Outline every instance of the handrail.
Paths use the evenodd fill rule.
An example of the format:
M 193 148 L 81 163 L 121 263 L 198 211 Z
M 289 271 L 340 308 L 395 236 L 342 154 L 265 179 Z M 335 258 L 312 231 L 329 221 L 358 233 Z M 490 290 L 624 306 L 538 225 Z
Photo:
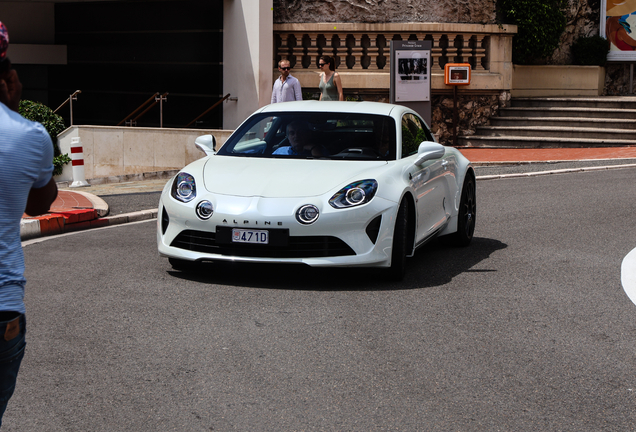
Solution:
M 189 127 L 190 126 L 205 115 L 218 106 L 222 102 L 230 97 L 230 93 L 226 94 L 221 100 L 217 101 L 214 105 L 209 108 L 204 112 L 185 126 L 185 127 Z
M 156 92 L 156 93 L 143 103 L 136 109 L 116 125 L 119 126 L 126 122 L 129 118 L 133 117 L 137 112 L 144 108 L 147 104 L 155 99 L 159 94 L 159 92 Z M 141 115 L 131 121 L 134 121 L 142 115 L 148 110 L 146 109 Z
M 153 96 L 154 100 L 147 108 L 131 121 L 135 122 L 140 118 L 152 108 L 160 101 L 162 101 L 166 100 L 166 96 L 170 93 L 166 92 L 162 95 L 160 97 L 158 92 Z M 163 123 L 162 118 L 162 111 L 160 114 L 160 122 L 161 128 Z
M 73 123 L 73 111 L 72 102 L 73 100 L 77 100 L 77 94 L 81 93 L 81 90 L 77 90 L 72 94 L 57 108 L 52 112 L 57 113 L 57 111 L 63 107 L 68 103 L 70 103 L 70 124 L 72 127 Z

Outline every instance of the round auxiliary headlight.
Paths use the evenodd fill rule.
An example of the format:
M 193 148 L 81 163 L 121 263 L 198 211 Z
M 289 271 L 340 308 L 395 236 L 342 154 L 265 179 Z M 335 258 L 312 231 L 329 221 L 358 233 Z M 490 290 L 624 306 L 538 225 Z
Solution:
M 202 201 L 197 204 L 196 209 L 196 213 L 199 218 L 205 220 L 209 219 L 213 214 L 213 206 L 211 202 L 207 201 Z
M 304 205 L 298 210 L 296 214 L 296 218 L 300 223 L 305 224 L 310 224 L 314 222 L 318 219 L 319 215 L 319 211 L 317 207 L 313 205 Z
M 347 191 L 346 196 L 346 200 L 349 204 L 353 205 L 357 205 L 365 200 L 366 194 L 364 190 L 361 188 L 357 187 L 351 189 Z

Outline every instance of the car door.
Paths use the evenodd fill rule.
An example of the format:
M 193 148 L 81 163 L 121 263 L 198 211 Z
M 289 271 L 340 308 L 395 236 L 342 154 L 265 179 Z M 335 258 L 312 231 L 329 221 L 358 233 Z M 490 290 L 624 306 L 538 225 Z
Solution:
M 410 184 L 415 194 L 417 219 L 416 244 L 424 241 L 444 226 L 450 214 L 451 201 L 449 195 L 448 181 L 447 177 L 449 174 L 448 163 L 444 158 L 425 162 L 420 167 L 414 164 L 417 157 L 417 151 L 420 144 L 425 141 L 435 141 L 425 123 L 418 117 L 411 113 L 405 113 L 402 118 L 402 158 L 412 159 L 412 163 L 407 167 Z

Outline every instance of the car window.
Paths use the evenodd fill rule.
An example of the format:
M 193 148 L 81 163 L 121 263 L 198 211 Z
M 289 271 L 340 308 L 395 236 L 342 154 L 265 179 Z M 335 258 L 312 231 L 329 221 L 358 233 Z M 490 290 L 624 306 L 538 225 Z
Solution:
M 217 154 L 231 156 L 279 158 L 297 158 L 367 160 L 396 160 L 396 128 L 394 119 L 388 116 L 353 113 L 320 113 L 282 112 L 274 114 L 256 114 L 249 119 L 233 133 Z
M 424 122 L 418 117 L 410 113 L 406 113 L 402 119 L 402 158 L 416 154 L 420 144 L 425 141 L 435 141 L 430 131 Z

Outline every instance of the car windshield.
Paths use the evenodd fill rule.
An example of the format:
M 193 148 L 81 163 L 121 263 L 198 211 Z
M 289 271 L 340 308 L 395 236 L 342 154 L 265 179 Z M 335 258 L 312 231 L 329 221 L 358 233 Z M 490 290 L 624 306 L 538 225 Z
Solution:
M 318 113 L 280 112 L 254 115 L 239 128 L 218 151 L 218 155 L 269 158 L 323 159 L 372 160 L 395 160 L 396 150 L 395 121 L 389 116 L 349 113 Z

